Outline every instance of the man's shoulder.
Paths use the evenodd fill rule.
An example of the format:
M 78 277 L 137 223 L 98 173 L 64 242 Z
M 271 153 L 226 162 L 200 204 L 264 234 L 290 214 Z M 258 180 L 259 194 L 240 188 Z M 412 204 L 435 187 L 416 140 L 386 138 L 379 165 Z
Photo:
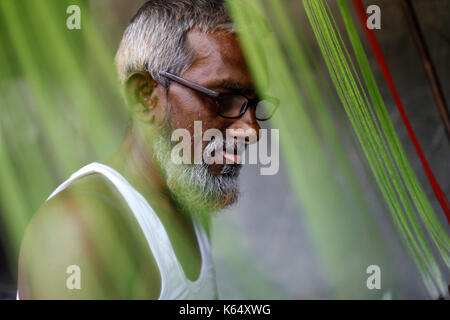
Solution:
M 98 173 L 94 173 L 79 178 L 71 183 L 68 187 L 56 194 L 42 205 L 33 216 L 27 229 L 36 229 L 35 232 L 48 232 L 52 231 L 55 235 L 60 230 L 68 228 L 77 227 L 81 229 L 89 230 L 89 234 L 96 233 L 104 233 L 108 226 L 115 230 L 120 227 L 121 233 L 117 234 L 127 236 L 139 232 L 139 226 L 127 203 L 114 184 L 106 177 Z M 103 241 L 102 237 L 97 241 Z
M 106 283 L 110 284 L 120 282 L 119 278 L 131 276 L 143 267 L 150 272 L 136 275 L 136 280 L 143 276 L 150 278 L 146 281 L 157 287 L 157 266 L 138 224 L 123 198 L 114 185 L 105 177 L 100 174 L 90 174 L 75 181 L 68 187 L 47 201 L 34 215 L 28 226 L 23 239 L 21 249 L 21 259 L 22 269 L 28 270 L 33 265 L 33 273 L 37 276 L 50 275 L 56 272 L 64 277 L 66 267 L 71 264 L 83 266 L 84 273 L 89 276 L 91 286 L 96 290 Z M 112 275 L 112 279 L 102 280 L 104 276 L 98 277 L 97 271 Z M 120 291 L 128 289 L 127 283 L 119 284 Z M 59 284 L 58 292 L 64 291 L 64 287 Z M 122 297 L 121 293 L 116 297 Z
M 76 225 L 83 223 L 88 224 L 92 220 L 96 218 L 100 218 L 104 220 L 117 219 L 121 216 L 125 215 L 126 206 L 121 198 L 119 193 L 113 189 L 114 187 L 109 180 L 100 174 L 92 174 L 78 179 L 43 203 L 33 215 L 27 227 L 26 232 L 32 230 L 36 232 L 43 232 L 43 229 L 51 229 L 55 231 L 60 228 L 64 228 L 67 224 Z

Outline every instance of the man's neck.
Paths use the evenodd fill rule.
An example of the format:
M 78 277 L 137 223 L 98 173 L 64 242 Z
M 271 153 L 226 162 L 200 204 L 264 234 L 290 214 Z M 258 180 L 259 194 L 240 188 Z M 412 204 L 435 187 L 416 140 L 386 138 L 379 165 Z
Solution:
M 150 189 L 159 194 L 167 196 L 169 194 L 167 186 L 157 164 L 154 162 L 152 151 L 149 147 L 145 147 L 144 143 L 141 138 L 139 138 L 133 130 L 127 131 L 127 133 L 124 141 L 118 152 L 108 161 L 108 165 L 112 166 L 122 174 L 130 183 L 133 182 L 133 186 L 138 185 Z
M 165 226 L 170 228 L 170 225 L 176 223 L 192 223 L 192 217 L 181 209 L 174 200 L 167 185 L 165 175 L 156 161 L 151 148 L 142 136 L 135 130 L 129 130 L 123 143 L 119 151 L 106 163 L 110 166 L 119 171 L 129 183 L 144 196 L 145 199 L 153 206 L 155 201 L 163 207 L 170 206 L 174 214 L 163 216 L 156 212 Z M 202 221 L 209 235 L 209 218 L 208 221 Z

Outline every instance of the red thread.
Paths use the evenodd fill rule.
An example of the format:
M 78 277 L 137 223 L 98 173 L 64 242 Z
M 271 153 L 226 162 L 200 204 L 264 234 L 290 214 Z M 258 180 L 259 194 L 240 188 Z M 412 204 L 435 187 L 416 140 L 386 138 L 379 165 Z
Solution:
M 353 3 L 364 31 L 382 71 L 385 78 L 393 95 L 399 112 L 413 144 L 420 159 L 421 163 L 431 185 L 435 195 L 439 202 L 444 212 L 448 222 L 450 225 L 450 211 L 449 202 L 446 197 L 435 177 L 424 155 L 413 129 L 407 116 L 397 91 L 394 85 L 393 81 L 386 63 L 373 31 L 366 26 L 367 16 L 361 0 L 353 0 Z

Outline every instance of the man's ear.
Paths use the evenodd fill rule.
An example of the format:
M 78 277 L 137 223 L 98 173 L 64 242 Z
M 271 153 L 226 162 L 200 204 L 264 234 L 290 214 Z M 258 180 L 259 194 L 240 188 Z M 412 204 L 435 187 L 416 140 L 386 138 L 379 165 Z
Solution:
M 156 81 L 152 79 L 148 73 L 140 72 L 135 72 L 128 77 L 125 84 L 126 94 L 127 100 L 132 110 L 133 116 L 137 116 L 139 120 L 146 122 L 154 122 L 155 118 L 155 112 L 158 102 L 158 98 L 156 95 L 155 89 L 157 85 Z

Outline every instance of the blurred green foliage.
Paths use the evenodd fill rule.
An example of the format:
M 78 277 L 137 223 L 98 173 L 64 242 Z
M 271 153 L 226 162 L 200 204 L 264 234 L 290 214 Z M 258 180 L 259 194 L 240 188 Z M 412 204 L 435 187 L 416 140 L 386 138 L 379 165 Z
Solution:
M 97 21 L 90 16 L 89 2 L 85 0 L 1 0 L 0 5 L 0 176 L 0 217 L 6 234 L 1 236 L 8 245 L 11 265 L 15 267 L 22 234 L 29 219 L 59 183 L 84 164 L 107 159 L 122 142 L 129 116 L 122 99 L 113 61 L 115 48 L 110 47 L 99 30 Z M 309 19 L 325 51 L 334 44 L 331 38 L 322 38 L 326 30 L 332 34 L 334 26 L 326 17 L 339 15 L 318 7 L 324 1 L 288 1 L 230 0 L 226 3 L 235 22 L 256 83 L 261 89 L 269 79 L 269 93 L 281 99 L 281 107 L 270 125 L 280 129 L 281 145 L 290 182 L 295 192 L 326 281 L 336 298 L 380 298 L 380 293 L 367 291 L 365 267 L 374 261 L 395 278 L 399 271 L 390 265 L 389 246 L 379 229 L 373 209 L 365 200 L 366 196 L 350 160 L 351 153 L 357 153 L 363 165 L 389 181 L 389 172 L 376 170 L 366 161 L 377 158 L 376 151 L 371 155 L 362 152 L 371 133 L 363 130 L 356 140 L 351 130 L 358 131 L 357 121 L 364 121 L 360 114 L 350 115 L 342 109 L 334 92 L 340 82 L 329 83 L 329 76 L 321 67 L 298 23 L 299 14 Z M 399 234 L 412 233 L 412 240 L 419 236 L 426 254 L 418 263 L 426 274 L 425 264 L 431 263 L 433 270 L 426 278 L 435 280 L 438 269 L 417 218 L 408 212 L 412 225 L 406 224 Z M 277 298 L 277 290 L 261 275 L 234 267 L 234 271 L 250 295 L 258 297 L 258 290 L 273 290 L 273 296 Z M 448 238 L 435 220 L 425 224 L 425 229 L 435 235 L 434 240 L 440 243 L 440 253 L 448 259 Z M 82 30 L 66 29 L 67 7 L 74 4 L 82 9 Z M 397 223 L 406 217 L 399 199 L 391 199 L 400 208 L 387 207 Z M 237 252 L 233 251 L 235 261 L 230 265 L 239 266 L 251 262 L 242 248 Z M 372 193 L 381 185 L 383 202 L 396 192 L 395 188 L 386 191 L 378 178 Z M 400 189 L 406 192 L 414 188 L 423 197 L 419 185 L 415 183 Z M 233 238 L 232 227 L 224 228 L 221 236 Z M 433 217 L 434 213 L 429 207 L 420 218 Z M 354 142 L 350 148 L 344 145 L 344 138 Z M 401 283 L 390 280 L 398 286 L 391 289 L 402 291 Z M 399 179 L 414 175 L 409 169 Z M 344 77 L 352 77 L 341 70 L 335 73 Z M 389 131 L 388 141 L 394 139 L 395 132 Z M 238 246 L 231 241 L 228 248 Z M 328 60 L 342 57 L 338 54 Z M 350 125 L 347 116 L 354 122 Z

